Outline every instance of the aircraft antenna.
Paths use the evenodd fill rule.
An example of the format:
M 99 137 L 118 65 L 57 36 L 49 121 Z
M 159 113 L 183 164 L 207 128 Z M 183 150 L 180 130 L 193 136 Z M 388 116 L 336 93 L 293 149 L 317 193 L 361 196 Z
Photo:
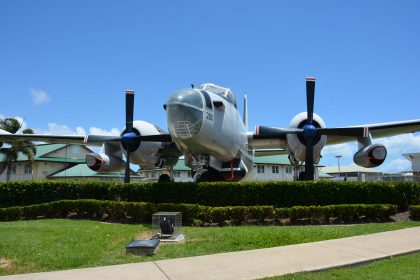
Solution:
M 245 93 L 244 98 L 244 104 L 243 117 L 243 121 L 246 129 L 248 130 L 248 109 L 247 100 L 247 96 Z

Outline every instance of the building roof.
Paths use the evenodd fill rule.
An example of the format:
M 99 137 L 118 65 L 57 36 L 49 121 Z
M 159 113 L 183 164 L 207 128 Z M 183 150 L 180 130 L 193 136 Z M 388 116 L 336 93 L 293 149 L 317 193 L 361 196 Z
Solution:
M 318 172 L 319 178 L 332 178 L 334 177 L 326 173 L 320 171 Z
M 272 156 L 268 156 L 254 157 L 254 163 L 257 164 L 268 164 L 287 165 L 291 165 L 287 155 L 270 155 Z
M 187 167 L 185 164 L 185 160 L 183 156 L 181 157 L 180 157 L 177 163 L 173 168 L 174 171 L 191 171 L 191 168 Z
M 420 159 L 420 153 L 406 153 L 408 154 L 403 154 L 404 157 L 409 160 L 412 161 L 415 159 Z
M 356 165 L 352 165 L 348 166 L 340 166 L 340 173 L 378 173 L 378 174 L 382 173 L 382 172 L 372 168 L 367 168 Z M 338 166 L 329 166 L 327 167 L 322 167 L 320 170 L 321 172 L 329 174 L 338 174 Z
M 86 161 L 83 159 L 76 159 L 60 157 L 50 157 L 47 155 L 55 151 L 63 148 L 69 145 L 70 144 L 39 144 L 37 145 L 36 146 L 36 153 L 34 159 L 36 161 L 45 161 L 56 162 L 77 163 L 82 163 Z M 28 157 L 25 155 L 21 153 L 18 154 L 17 162 L 22 161 L 28 161 Z M 4 155 L 0 153 L 0 162 L 4 161 Z
M 78 177 L 119 177 L 124 178 L 124 172 L 99 173 L 92 170 L 84 163 L 82 164 L 78 164 L 74 166 L 64 170 L 58 172 L 47 177 L 52 178 L 57 178 Z M 133 177 L 137 177 L 141 178 L 137 174 L 136 176 L 133 170 L 131 170 L 131 176 Z

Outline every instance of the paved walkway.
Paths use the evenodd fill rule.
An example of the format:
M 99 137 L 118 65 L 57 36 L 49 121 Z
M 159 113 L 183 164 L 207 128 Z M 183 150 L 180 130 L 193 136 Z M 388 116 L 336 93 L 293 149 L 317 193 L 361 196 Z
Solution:
M 210 255 L 130 264 L 40 273 L 26 274 L 0 277 L 0 280 L 12 279 L 17 280 L 50 280 L 54 279 L 67 280 L 107 280 L 122 279 L 126 280 L 137 279 L 159 280 L 218 279 L 253 279 L 298 272 L 320 270 L 332 267 L 351 265 L 416 251 L 420 251 L 420 227 L 406 229 L 346 238 L 263 249 L 251 250 Z

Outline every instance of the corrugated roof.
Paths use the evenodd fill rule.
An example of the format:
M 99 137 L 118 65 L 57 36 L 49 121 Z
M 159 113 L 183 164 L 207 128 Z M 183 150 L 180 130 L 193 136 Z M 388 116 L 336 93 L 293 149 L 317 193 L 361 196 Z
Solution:
M 185 165 L 185 161 L 183 157 L 181 157 L 178 161 L 176 165 L 174 166 L 173 170 L 176 171 L 189 171 L 192 169 L 190 168 Z
M 53 178 L 72 177 L 119 177 L 123 178 L 124 176 L 124 172 L 118 172 L 102 173 L 98 173 L 92 170 L 84 163 L 85 164 L 79 164 L 49 176 L 49 177 Z M 137 175 L 133 175 L 135 171 L 131 170 L 133 174 L 130 176 L 135 177 L 141 177 Z
M 36 145 L 36 149 L 37 149 L 36 153 L 36 157 L 38 158 L 43 156 L 52 152 L 60 149 L 65 147 L 68 144 L 39 144 L 41 145 Z
M 254 163 L 257 164 L 271 164 L 286 165 L 290 165 L 290 162 L 288 158 L 288 155 L 274 155 L 270 156 L 266 156 L 258 157 L 254 157 Z
M 382 173 L 382 172 L 372 168 L 367 168 L 356 165 L 352 165 L 348 166 L 340 166 L 340 172 L 343 173 L 359 173 L 357 172 L 364 173 Z M 334 174 L 338 173 L 338 166 L 327 166 L 329 167 L 324 167 L 320 169 L 320 171 L 326 173 L 330 174 Z
M 319 178 L 332 178 L 334 177 L 326 173 L 320 171 L 318 172 L 319 174 Z
M 60 149 L 65 147 L 67 145 L 65 144 L 38 144 L 40 145 L 36 145 L 36 151 L 35 160 L 54 161 L 63 161 L 70 160 L 66 162 L 72 162 L 70 161 L 73 159 L 44 157 L 46 155 L 52 152 Z M 27 161 L 28 157 L 25 155 L 19 152 L 17 161 Z M 4 156 L 2 153 L 0 156 L 0 161 L 4 161 Z

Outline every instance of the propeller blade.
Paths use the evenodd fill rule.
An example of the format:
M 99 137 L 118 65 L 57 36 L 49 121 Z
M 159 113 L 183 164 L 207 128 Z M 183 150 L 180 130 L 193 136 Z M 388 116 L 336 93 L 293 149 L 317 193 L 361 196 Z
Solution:
M 127 132 L 131 132 L 133 127 L 133 123 L 134 99 L 134 91 L 132 90 L 126 90 L 126 130 Z
M 295 134 L 303 132 L 303 130 L 298 128 L 282 128 L 263 126 L 257 126 L 256 129 L 256 135 L 263 137 L 265 136 L 274 137 L 279 137 L 284 136 L 288 134 Z
M 313 155 L 313 138 L 308 138 L 306 141 L 305 163 L 305 170 L 304 179 L 307 180 L 314 180 L 314 174 Z
M 307 78 L 306 79 L 306 84 L 307 104 L 307 114 L 308 124 L 312 124 L 313 120 L 314 104 L 315 84 L 315 80 L 317 80 L 313 77 L 309 77 Z
M 153 142 L 172 142 L 172 138 L 170 134 L 159 134 L 155 135 L 143 135 L 145 136 L 139 135 L 132 138 L 140 141 Z
M 131 151 L 127 150 L 126 159 L 125 174 L 124 179 L 124 183 L 130 183 L 130 152 Z
M 369 131 L 368 127 L 346 127 L 344 128 L 319 128 L 317 131 L 318 134 L 323 135 L 346 136 L 351 137 L 368 137 L 369 135 Z

